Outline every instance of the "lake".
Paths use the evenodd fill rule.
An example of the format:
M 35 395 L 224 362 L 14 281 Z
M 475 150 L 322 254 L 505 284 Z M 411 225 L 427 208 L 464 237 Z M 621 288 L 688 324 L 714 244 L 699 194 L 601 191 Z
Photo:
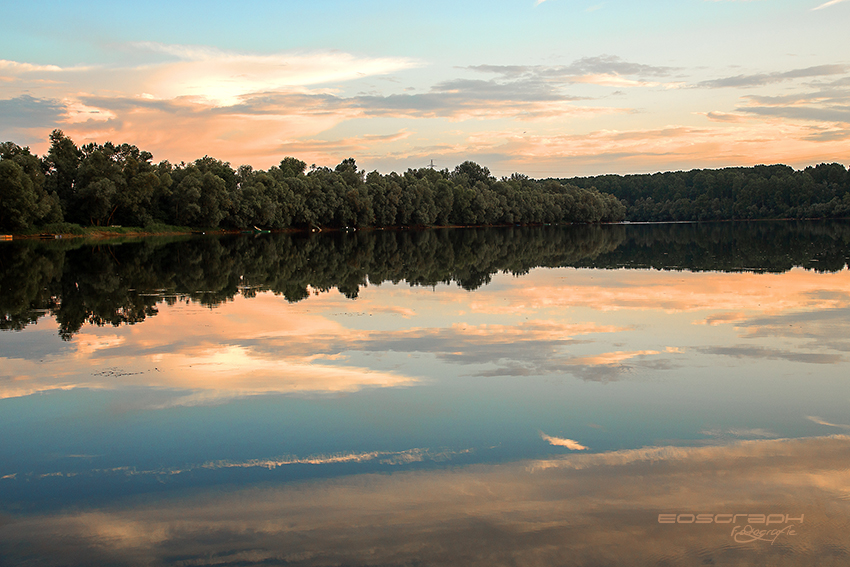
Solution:
M 846 565 L 850 559 L 850 221 L 583 226 L 179 237 L 110 241 L 0 242 L 0 564 L 65 565 Z

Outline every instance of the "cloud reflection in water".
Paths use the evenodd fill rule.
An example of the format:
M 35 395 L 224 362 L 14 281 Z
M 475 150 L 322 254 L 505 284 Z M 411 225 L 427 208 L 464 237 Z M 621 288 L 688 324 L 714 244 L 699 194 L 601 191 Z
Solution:
M 198 491 L 187 496 L 150 498 L 44 516 L 6 517 L 0 527 L 0 545 L 11 562 L 39 557 L 39 565 L 134 564 L 160 565 L 261 564 L 326 565 L 330 564 L 529 565 L 621 565 L 766 564 L 782 566 L 845 563 L 850 555 L 846 537 L 850 522 L 850 495 L 845 471 L 850 437 L 841 435 L 821 438 L 744 441 L 721 447 L 657 447 L 590 455 L 571 455 L 556 459 L 423 472 L 353 476 L 340 479 Z M 781 514 L 804 520 L 774 542 L 735 543 L 731 524 L 659 524 L 659 514 L 749 514 L 736 519 L 736 525 L 745 526 L 757 515 Z

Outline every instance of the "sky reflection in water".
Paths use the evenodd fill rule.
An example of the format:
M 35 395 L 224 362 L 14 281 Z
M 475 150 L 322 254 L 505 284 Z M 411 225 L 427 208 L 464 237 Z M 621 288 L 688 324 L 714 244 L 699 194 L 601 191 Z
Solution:
M 535 269 L 520 277 L 500 273 L 474 292 L 443 283 L 424 288 L 386 282 L 361 288 L 355 301 L 334 293 L 318 293 L 294 304 L 267 291 L 210 307 L 183 300 L 157 306 L 158 313 L 135 326 L 84 326 L 67 341 L 60 340 L 57 323 L 44 317 L 20 332 L 0 334 L 0 423 L 6 439 L 0 446 L 0 494 L 8 515 L 0 521 L 0 550 L 9 557 L 121 563 L 175 563 L 180 558 L 217 557 L 222 562 L 262 562 L 388 564 L 421 560 L 435 564 L 483 563 L 486 548 L 493 562 L 616 564 L 622 557 L 642 558 L 637 564 L 689 563 L 706 559 L 799 564 L 800 557 L 844 558 L 850 487 L 847 475 L 850 325 L 850 272 L 818 273 L 797 268 L 781 273 L 731 273 L 561 267 Z M 742 544 L 730 539 L 731 526 L 657 524 L 658 513 L 729 513 L 806 515 L 797 536 Z

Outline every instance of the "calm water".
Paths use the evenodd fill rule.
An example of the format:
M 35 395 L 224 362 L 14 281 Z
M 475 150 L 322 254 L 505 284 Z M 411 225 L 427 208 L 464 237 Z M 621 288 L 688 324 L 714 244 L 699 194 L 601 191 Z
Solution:
M 0 243 L 0 564 L 55 565 L 848 565 L 850 550 L 850 223 L 783 223 L 779 222 L 388 232 L 304 236 L 270 235 L 87 244 L 79 241 Z

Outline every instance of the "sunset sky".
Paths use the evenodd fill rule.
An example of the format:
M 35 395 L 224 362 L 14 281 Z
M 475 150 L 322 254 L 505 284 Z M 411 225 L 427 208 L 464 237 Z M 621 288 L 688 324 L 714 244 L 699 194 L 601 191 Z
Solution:
M 127 142 L 154 153 L 154 160 L 189 161 L 206 155 L 265 169 L 288 155 L 327 167 L 353 156 L 362 169 L 388 172 L 434 165 L 450 169 L 467 158 L 479 162 L 499 177 L 517 171 L 534 177 L 643 172 L 784 162 L 797 167 L 832 161 L 850 164 L 850 0 L 653 0 L 501 0 L 457 2 L 313 1 L 267 1 L 243 2 L 21 2 L 5 5 L 0 34 L 0 137 L 45 153 L 49 131 L 58 127 L 78 143 Z

